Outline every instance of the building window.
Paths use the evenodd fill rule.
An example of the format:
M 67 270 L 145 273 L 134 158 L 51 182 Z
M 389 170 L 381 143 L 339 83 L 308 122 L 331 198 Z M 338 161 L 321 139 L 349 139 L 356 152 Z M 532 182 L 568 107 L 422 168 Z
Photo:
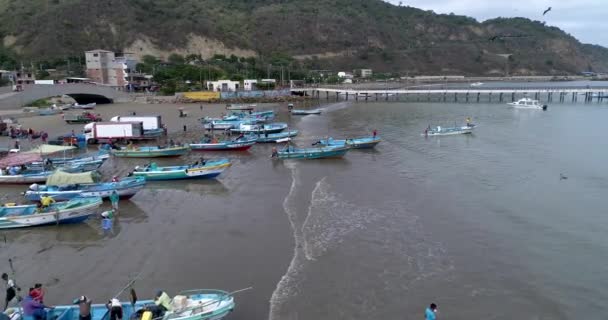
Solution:
M 94 57 L 98 57 L 99 56 L 98 53 L 94 53 L 93 55 Z

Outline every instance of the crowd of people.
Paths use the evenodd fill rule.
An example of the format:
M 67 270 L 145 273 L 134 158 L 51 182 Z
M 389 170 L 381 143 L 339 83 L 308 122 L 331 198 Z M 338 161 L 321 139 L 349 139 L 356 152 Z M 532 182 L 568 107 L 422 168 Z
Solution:
M 14 139 L 20 139 L 18 138 L 25 139 L 34 140 L 40 138 L 44 144 L 48 139 L 48 133 L 44 131 L 36 131 L 31 128 L 27 129 L 22 128 L 19 124 L 19 126 L 10 126 L 8 130 L 9 136 Z

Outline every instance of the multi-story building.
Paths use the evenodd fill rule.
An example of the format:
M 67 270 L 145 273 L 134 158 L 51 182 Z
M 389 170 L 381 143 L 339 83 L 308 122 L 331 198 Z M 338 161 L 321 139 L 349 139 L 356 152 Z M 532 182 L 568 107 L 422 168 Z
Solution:
M 85 52 L 87 71 L 87 76 L 94 83 L 116 87 L 126 87 L 129 83 L 129 73 L 134 70 L 137 62 L 133 57 L 132 54 L 124 53 L 115 53 L 111 51 L 98 49 Z

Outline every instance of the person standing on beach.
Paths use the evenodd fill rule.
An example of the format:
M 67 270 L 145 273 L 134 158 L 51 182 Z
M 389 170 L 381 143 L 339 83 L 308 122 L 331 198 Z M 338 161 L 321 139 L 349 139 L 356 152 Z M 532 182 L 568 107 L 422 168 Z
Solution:
M 6 288 L 5 305 L 3 310 L 7 309 L 12 300 L 16 298 L 16 292 L 21 289 L 19 289 L 16 285 L 14 281 L 15 280 L 9 279 L 9 278 L 7 273 L 3 273 L 1 276 L 2 280 L 6 281 Z
M 111 196 L 110 194 L 110 199 L 112 206 L 112 207 L 114 211 L 118 211 L 118 208 L 119 196 L 116 190 L 113 190 Z
M 437 312 L 437 306 L 435 303 L 431 303 L 429 307 L 425 310 L 425 320 L 436 320 L 437 318 L 436 314 Z

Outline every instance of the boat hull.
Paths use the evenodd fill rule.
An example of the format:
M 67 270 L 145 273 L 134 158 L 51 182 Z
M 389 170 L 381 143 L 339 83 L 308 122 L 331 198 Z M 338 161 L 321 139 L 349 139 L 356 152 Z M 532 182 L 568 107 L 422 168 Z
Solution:
M 277 159 L 310 159 L 333 158 L 339 158 L 344 156 L 350 149 L 347 147 L 323 147 L 321 148 L 295 149 L 290 149 L 290 151 L 277 151 Z
M 294 137 L 298 135 L 298 131 L 296 130 L 291 130 L 291 131 L 272 134 L 264 135 L 266 134 L 255 134 L 249 135 L 256 138 L 256 142 L 259 143 L 276 143 L 278 139 L 279 140 Z
M 131 149 L 113 150 L 112 154 L 117 157 L 142 158 L 170 157 L 176 157 L 181 156 L 186 154 L 190 151 L 190 147 L 177 147 L 175 148 L 153 149 L 139 148 L 141 149 Z
M 41 197 L 45 196 L 49 196 L 58 201 L 71 200 L 78 197 L 94 197 L 109 198 L 115 189 L 121 199 L 128 199 L 132 197 L 144 187 L 145 183 L 145 179 L 138 178 L 140 179 L 130 179 L 129 181 L 84 185 L 79 188 L 75 188 L 71 190 L 67 190 L 66 188 L 50 187 L 47 186 L 47 190 L 29 190 L 25 192 L 25 198 L 30 201 L 40 201 Z
M 52 172 L 48 171 L 34 174 L 18 175 L 4 175 L 0 176 L 0 184 L 25 184 L 40 183 L 44 183 Z
M 229 167 L 231 166 L 231 163 L 227 160 L 212 161 L 208 162 L 212 165 L 183 168 L 185 167 L 161 167 L 154 170 L 147 169 L 137 170 L 133 172 L 134 176 L 139 177 L 143 177 L 149 181 L 175 180 L 190 179 L 211 179 L 218 176 Z
M 204 294 L 188 296 L 188 300 L 200 305 L 204 306 L 204 308 L 191 308 L 194 306 L 189 306 L 188 310 L 193 310 L 194 312 L 187 311 L 180 314 L 175 312 L 168 312 L 162 317 L 154 318 L 158 320 L 219 320 L 225 318 L 228 314 L 234 310 L 235 306 L 234 298 L 226 293 L 220 294 Z M 46 319 L 71 320 L 75 320 L 79 318 L 79 305 L 64 305 L 57 306 L 52 309 L 46 309 Z M 138 311 L 149 305 L 154 305 L 154 300 L 141 300 L 132 305 L 129 303 L 122 303 L 123 319 L 131 319 L 134 314 Z M 91 307 L 91 320 L 108 320 L 108 310 L 106 304 L 93 304 Z M 32 317 L 24 317 L 27 319 Z
M 318 115 L 322 113 L 322 110 L 317 109 L 311 110 L 300 110 L 294 109 L 290 111 L 292 115 Z
M 46 212 L 37 213 L 37 205 L 29 205 L 9 207 L 0 207 L 0 229 L 8 229 L 60 224 L 67 224 L 83 222 L 96 213 L 96 211 L 102 203 L 102 199 L 98 197 L 87 199 L 77 199 L 73 202 L 86 201 L 82 205 L 72 208 L 59 208 L 64 204 L 54 204 L 58 209 L 51 208 Z M 65 205 L 70 206 L 69 202 Z
M 243 151 L 247 150 L 253 146 L 256 142 L 256 140 L 250 140 L 248 141 L 236 142 L 204 143 L 190 144 L 190 148 L 194 151 Z
M 346 146 L 355 149 L 369 149 L 374 147 L 381 142 L 381 139 L 377 137 L 366 137 L 364 138 L 360 138 L 340 140 L 328 139 L 323 139 L 319 141 L 319 144 L 325 146 Z

